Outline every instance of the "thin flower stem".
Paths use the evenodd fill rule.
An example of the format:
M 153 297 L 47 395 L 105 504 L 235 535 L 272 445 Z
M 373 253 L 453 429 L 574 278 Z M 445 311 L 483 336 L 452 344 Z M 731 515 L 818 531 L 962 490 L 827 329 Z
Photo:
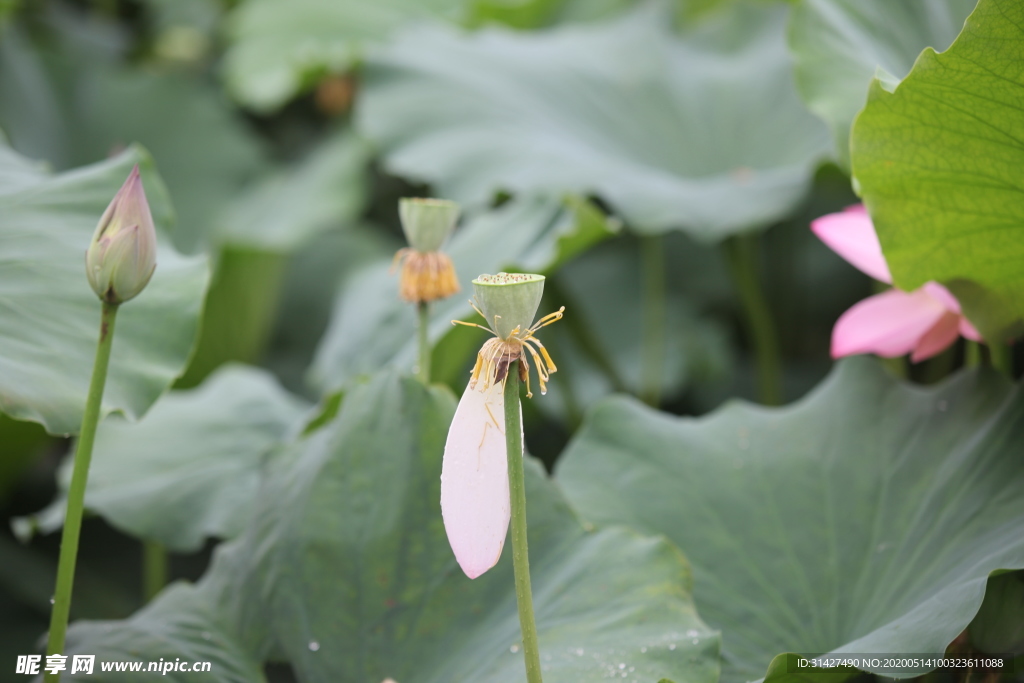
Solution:
M 69 615 L 83 512 L 85 492 L 96 430 L 98 424 L 110 357 L 118 305 L 104 302 L 102 308 L 100 332 L 94 364 L 74 460 L 73 472 L 68 494 L 59 559 L 57 577 L 47 650 L 47 654 L 63 654 Z M 61 679 L 59 673 L 43 675 L 46 683 L 57 683 Z
M 981 343 L 968 339 L 964 339 L 964 363 L 966 367 L 977 367 L 981 365 L 982 361 Z
M 666 326 L 666 271 L 662 236 L 646 236 L 640 238 L 644 291 L 643 311 L 644 315 L 642 347 L 642 379 L 639 397 L 650 406 L 657 407 L 660 401 L 660 396 L 664 363 Z
M 759 400 L 766 405 L 778 405 L 782 403 L 782 388 L 781 355 L 776 329 L 767 300 L 762 290 L 758 275 L 757 260 L 757 235 L 738 235 L 728 239 L 724 244 L 729 265 L 744 312 L 746 325 L 756 360 Z
M 166 549 L 162 544 L 152 541 L 143 541 L 143 583 L 144 601 L 148 603 L 161 591 L 168 581 L 169 565 L 168 555 Z
M 899 356 L 890 358 L 880 357 L 879 360 L 884 368 L 888 370 L 891 375 L 899 379 L 908 379 L 908 373 L 907 360 L 905 356 Z
M 989 357 L 992 367 L 999 371 L 1008 377 L 1013 378 L 1013 366 L 1012 347 L 1004 343 L 995 342 L 989 344 Z
M 573 341 L 590 361 L 605 375 L 615 392 L 624 393 L 628 391 L 627 385 L 610 357 L 596 340 L 598 336 L 580 315 L 571 315 L 564 319 L 566 329 Z M 552 299 L 565 302 L 567 310 L 576 311 L 580 310 L 569 293 L 559 285 L 558 277 L 546 280 L 546 288 L 552 295 Z
M 542 683 L 539 648 L 534 615 L 528 553 L 526 506 L 519 387 L 519 361 L 509 365 L 504 388 L 504 398 L 506 449 L 511 507 L 511 522 L 514 578 L 523 643 L 527 678 L 528 683 Z
M 429 303 L 421 301 L 417 303 L 418 315 L 418 354 L 417 377 L 425 384 L 429 384 L 430 380 L 431 362 L 431 351 L 428 334 L 429 316 Z

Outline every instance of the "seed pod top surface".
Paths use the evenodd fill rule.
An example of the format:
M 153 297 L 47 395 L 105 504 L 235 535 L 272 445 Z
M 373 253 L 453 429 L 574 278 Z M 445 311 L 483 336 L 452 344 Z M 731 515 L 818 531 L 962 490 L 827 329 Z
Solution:
M 517 328 L 524 333 L 532 325 L 542 297 L 545 277 L 541 275 L 499 273 L 495 275 L 482 275 L 473 281 L 475 299 L 487 322 L 501 339 L 508 339 Z

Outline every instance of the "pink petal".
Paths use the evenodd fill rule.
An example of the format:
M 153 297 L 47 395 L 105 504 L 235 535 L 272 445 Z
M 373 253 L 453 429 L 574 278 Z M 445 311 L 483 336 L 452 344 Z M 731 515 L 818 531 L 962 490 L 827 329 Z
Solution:
M 984 339 L 978 331 L 969 320 L 962 316 L 959 318 L 959 333 L 966 338 L 976 342 L 984 342 Z
M 958 315 L 959 322 L 958 327 L 959 334 L 970 340 L 978 342 L 982 342 L 983 338 L 974 326 L 962 314 L 961 306 L 955 296 L 944 286 L 931 280 L 922 287 L 927 293 L 937 300 L 941 302 L 946 309 Z
M 503 387 L 499 383 L 484 393 L 467 387 L 460 401 L 448 434 L 441 473 L 441 509 L 447 536 L 459 565 L 470 579 L 476 578 L 495 565 L 500 557 L 510 521 L 510 503 L 505 438 Z
M 892 278 L 871 219 L 862 205 L 855 205 L 842 212 L 830 214 L 819 218 L 812 222 L 811 229 L 826 245 L 858 269 L 877 280 L 891 284 Z
M 930 281 L 921 286 L 927 293 L 942 303 L 945 308 L 957 314 L 961 314 L 961 308 L 958 301 L 955 297 L 946 287 L 935 281 Z
M 956 341 L 959 335 L 958 331 L 960 316 L 953 312 L 947 311 L 939 319 L 925 334 L 918 342 L 913 351 L 911 358 L 912 362 L 919 362 L 932 357 L 943 351 Z
M 894 357 L 906 354 L 916 347 L 921 338 L 936 324 L 946 311 L 943 305 L 921 288 L 910 294 L 899 290 L 890 290 L 859 302 L 845 312 L 836 323 L 832 337 L 832 358 L 862 353 L 873 353 L 886 357 Z

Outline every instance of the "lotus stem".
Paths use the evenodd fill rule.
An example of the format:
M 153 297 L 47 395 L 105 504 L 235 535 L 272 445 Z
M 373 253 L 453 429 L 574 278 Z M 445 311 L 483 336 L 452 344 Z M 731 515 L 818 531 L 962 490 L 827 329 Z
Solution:
M 657 407 L 660 399 L 665 352 L 666 318 L 666 272 L 663 240 L 662 236 L 645 236 L 640 239 L 644 294 L 643 311 L 644 315 L 642 349 L 642 375 L 640 391 L 640 398 L 650 406 Z
M 429 316 L 429 303 L 424 301 L 417 302 L 418 324 L 418 354 L 417 377 L 425 384 L 429 384 L 430 380 L 431 364 L 431 351 L 428 334 Z
M 100 332 L 91 380 L 74 458 L 72 478 L 69 489 L 59 557 L 57 576 L 47 649 L 47 655 L 63 654 L 68 623 L 84 505 L 84 499 L 89 469 L 107 375 L 118 308 L 118 304 L 104 301 L 102 305 Z M 55 674 L 44 673 L 45 683 L 59 683 L 60 676 L 59 672 Z
M 783 399 L 782 388 L 781 355 L 777 333 L 768 303 L 761 286 L 757 264 L 757 235 L 738 235 L 728 239 L 724 245 L 732 276 L 740 298 L 748 334 L 756 360 L 758 393 L 760 402 L 765 405 L 780 405 Z
M 524 465 L 519 388 L 519 360 L 508 366 L 504 389 L 504 398 L 506 449 L 511 509 L 511 530 L 515 587 L 522 635 L 526 669 L 528 683 L 542 683 L 539 649 L 533 605 L 528 553 Z
M 1013 365 L 1012 346 L 1004 343 L 997 342 L 989 343 L 989 357 L 992 367 L 999 371 L 1008 377 L 1013 378 Z
M 166 549 L 162 544 L 152 541 L 143 541 L 143 591 L 145 603 L 150 601 L 167 585 L 169 570 L 169 561 Z

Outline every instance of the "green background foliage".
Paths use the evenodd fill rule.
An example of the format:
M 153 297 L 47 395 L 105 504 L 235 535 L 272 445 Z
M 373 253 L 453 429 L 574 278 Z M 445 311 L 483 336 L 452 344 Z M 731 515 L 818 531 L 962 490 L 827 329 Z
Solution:
M 67 434 L 78 431 L 99 329 L 100 303 L 90 288 L 83 288 L 84 255 L 102 213 L 135 164 L 142 166 L 154 216 L 163 230 L 169 226 L 173 215 L 165 190 L 154 171 L 150 157 L 137 147 L 108 162 L 61 175 L 51 175 L 8 149 L 0 149 L 2 188 L 0 192 L 0 299 L 4 310 L 0 320 L 0 408 L 13 418 L 41 422 L 51 434 Z M 120 411 L 133 418 L 141 417 L 180 374 L 192 348 L 208 276 L 205 258 L 186 259 L 166 245 L 158 254 L 159 266 L 147 290 L 147 297 L 126 310 L 119 323 L 117 350 L 104 400 L 103 412 Z
M 724 681 L 745 681 L 765 676 L 766 665 L 777 653 L 941 652 L 970 622 L 981 603 L 989 573 L 999 569 L 1024 567 L 1024 550 L 1017 530 L 1024 521 L 1024 503 L 1014 494 L 1024 475 L 1018 452 L 1024 426 L 1022 398 L 994 373 L 966 374 L 928 391 L 901 386 L 868 360 L 845 361 L 821 387 L 800 402 L 780 412 L 733 404 L 699 421 L 669 418 L 624 399 L 610 399 L 595 409 L 559 464 L 558 479 L 584 517 L 599 525 L 624 524 L 652 533 L 663 533 L 688 551 L 701 613 L 723 633 Z
M 785 15 L 780 8 L 745 7 L 695 30 L 686 43 L 675 40 L 663 13 L 649 6 L 617 19 L 586 27 L 573 26 L 527 36 L 493 28 L 468 37 L 440 27 L 409 30 L 367 61 L 367 92 L 359 104 L 360 124 L 381 147 L 389 170 L 433 184 L 446 195 L 474 204 L 487 201 L 495 192 L 591 192 L 602 196 L 639 232 L 681 229 L 708 241 L 768 224 L 787 215 L 801 200 L 827 145 L 824 128 L 799 103 L 781 33 Z
M 162 242 L 152 285 L 122 310 L 88 493 L 69 648 L 108 661 L 211 661 L 211 673 L 168 673 L 165 680 L 274 683 L 522 681 L 524 663 L 508 547 L 495 569 L 472 581 L 458 569 L 444 533 L 438 497 L 443 442 L 484 332 L 450 325 L 453 319 L 479 322 L 468 303 L 473 277 L 502 269 L 546 275 L 541 314 L 566 306 L 565 318 L 538 333 L 558 367 L 547 394 L 523 402 L 530 553 L 545 681 L 735 682 L 879 682 L 883 676 L 852 668 L 793 673 L 793 653 L 894 651 L 1018 656 L 1024 651 L 1020 375 L 1024 253 L 1019 194 L 1024 9 L 1009 0 L 590 0 L 41 0 L 0 3 L 0 520 L 0 680 L 47 629 L 69 464 L 96 342 L 99 306 L 84 277 L 83 253 L 100 214 L 135 163 L 139 163 Z M 810 221 L 859 201 L 868 206 L 897 287 L 912 289 L 932 279 L 947 284 L 990 343 L 984 348 L 960 341 L 926 363 L 829 358 L 829 333 L 844 310 L 880 289 L 811 234 Z M 397 297 L 398 198 L 430 195 L 462 201 L 462 218 L 447 246 L 463 291 L 427 309 L 433 381 L 415 381 L 417 310 Z M 919 683 L 969 683 L 994 674 L 918 670 Z M 152 673 L 99 672 L 65 680 L 152 680 Z M 772 410 L 747 401 L 776 395 L 790 406 Z

